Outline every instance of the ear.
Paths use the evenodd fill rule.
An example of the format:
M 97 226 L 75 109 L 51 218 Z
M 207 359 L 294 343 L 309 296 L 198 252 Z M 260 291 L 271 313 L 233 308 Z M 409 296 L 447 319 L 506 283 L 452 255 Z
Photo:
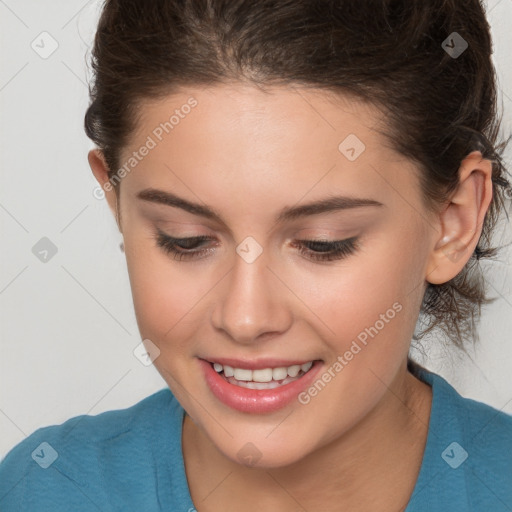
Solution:
M 122 232 L 116 192 L 114 187 L 109 180 L 109 169 L 104 157 L 103 152 L 99 149 L 89 150 L 88 157 L 89 164 L 95 177 L 105 194 L 108 205 L 114 216 L 120 232 Z
M 485 216 L 492 199 L 492 161 L 483 158 L 480 151 L 473 151 L 463 160 L 459 169 L 459 184 L 448 202 L 439 215 L 441 231 L 437 237 L 436 243 L 428 260 L 426 280 L 433 284 L 442 284 L 455 277 L 463 268 L 473 253 L 480 237 Z

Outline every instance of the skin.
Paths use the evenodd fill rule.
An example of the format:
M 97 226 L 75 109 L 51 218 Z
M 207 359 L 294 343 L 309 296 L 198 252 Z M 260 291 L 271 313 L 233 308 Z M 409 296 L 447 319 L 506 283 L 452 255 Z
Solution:
M 190 88 L 144 105 L 142 116 L 130 143 L 122 150 L 123 163 L 170 114 L 193 96 L 199 104 L 121 181 L 119 199 L 112 190 L 105 195 L 123 235 L 137 321 L 143 339 L 150 339 L 161 351 L 154 364 L 186 411 L 182 442 L 188 483 L 197 511 L 262 510 L 404 510 L 418 477 L 427 436 L 432 397 L 431 388 L 406 371 L 407 354 L 427 282 L 444 283 L 460 272 L 476 245 L 491 197 L 491 163 L 475 151 L 461 162 L 459 187 L 448 202 L 433 213 L 424 206 L 415 165 L 391 149 L 375 127 L 386 119 L 374 108 L 347 97 L 335 97 L 320 90 L 275 86 L 266 93 L 251 85 L 235 84 Z M 326 369 L 350 348 L 352 341 L 397 302 L 403 307 L 306 406 L 296 401 L 276 412 L 265 414 L 240 413 L 217 401 L 199 372 L 198 357 L 323 359 Z M 320 199 L 332 194 L 368 198 L 383 203 L 378 207 L 362 207 L 310 216 L 279 224 L 274 218 L 282 208 Z M 153 236 L 157 227 L 172 237 L 210 236 L 212 252 L 202 259 L 176 260 L 158 247 Z M 341 240 L 357 235 L 359 250 L 337 261 L 316 262 L 290 244 L 299 239 Z M 221 214 L 224 225 L 176 208 L 136 199 L 137 192 L 150 187 L 170 191 L 187 200 L 206 204 Z M 337 147 L 352 132 L 367 146 L 355 161 L 349 161 Z M 264 252 L 250 265 L 235 250 L 247 236 L 253 236 Z M 100 150 L 89 152 L 90 167 L 101 186 L 107 184 L 107 168 Z M 262 455 L 252 466 L 244 466 L 237 455 L 247 442 L 253 443 Z

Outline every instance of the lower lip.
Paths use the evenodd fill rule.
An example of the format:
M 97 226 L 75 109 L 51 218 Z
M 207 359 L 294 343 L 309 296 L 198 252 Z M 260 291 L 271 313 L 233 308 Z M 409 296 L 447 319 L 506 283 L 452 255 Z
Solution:
M 289 383 L 273 389 L 263 390 L 250 389 L 235 385 L 228 382 L 215 371 L 211 363 L 202 359 L 198 359 L 207 383 L 211 391 L 220 401 L 234 409 L 242 412 L 259 414 L 273 412 L 283 408 L 290 403 L 306 388 L 311 384 L 323 365 L 322 361 L 315 361 L 309 371 L 301 377 Z

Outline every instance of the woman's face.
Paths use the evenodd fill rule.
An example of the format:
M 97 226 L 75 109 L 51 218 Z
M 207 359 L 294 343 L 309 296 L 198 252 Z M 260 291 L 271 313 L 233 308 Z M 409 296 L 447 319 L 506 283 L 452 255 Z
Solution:
M 423 206 L 416 166 L 388 148 L 383 137 L 372 129 L 379 120 L 379 112 L 346 97 L 336 102 L 320 91 L 275 87 L 269 95 L 252 86 L 220 86 L 190 89 L 144 106 L 136 134 L 122 155 L 122 165 L 127 163 L 120 190 L 120 216 L 137 323 L 158 370 L 189 415 L 225 456 L 237 462 L 252 454 L 254 464 L 271 467 L 293 463 L 348 431 L 379 405 L 389 386 L 403 371 L 425 286 L 429 254 L 435 244 L 436 225 Z M 223 399 L 208 385 L 202 360 L 214 361 L 225 358 L 241 360 L 242 369 L 269 357 L 288 364 L 321 360 L 293 391 L 284 404 L 279 388 L 266 392 L 268 399 L 233 403 L 236 385 L 224 383 Z M 188 242 L 189 251 L 203 251 L 177 259 L 157 243 L 157 232 L 173 238 L 207 237 L 206 242 Z M 150 200 L 149 188 L 215 212 L 218 217 Z M 298 240 L 344 241 L 337 256 L 334 248 L 320 244 L 301 245 Z M 337 197 L 337 208 L 303 207 Z M 322 252 L 335 258 L 320 261 Z

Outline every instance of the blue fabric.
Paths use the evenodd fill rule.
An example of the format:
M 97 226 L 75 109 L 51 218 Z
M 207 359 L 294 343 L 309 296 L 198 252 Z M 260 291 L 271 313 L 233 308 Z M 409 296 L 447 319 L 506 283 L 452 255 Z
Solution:
M 191 512 L 195 510 L 189 493 L 181 447 L 181 438 L 184 410 L 168 388 L 164 388 L 127 409 L 110 411 L 94 416 L 84 415 L 72 418 L 62 424 L 40 428 L 12 449 L 0 463 L 0 512 L 118 511 L 166 511 Z M 433 398 L 427 443 L 419 476 L 406 512 L 431 512 L 462 511 L 508 512 L 512 511 L 512 416 L 479 402 L 461 397 L 447 381 L 435 373 L 420 370 L 419 378 L 433 387 Z

